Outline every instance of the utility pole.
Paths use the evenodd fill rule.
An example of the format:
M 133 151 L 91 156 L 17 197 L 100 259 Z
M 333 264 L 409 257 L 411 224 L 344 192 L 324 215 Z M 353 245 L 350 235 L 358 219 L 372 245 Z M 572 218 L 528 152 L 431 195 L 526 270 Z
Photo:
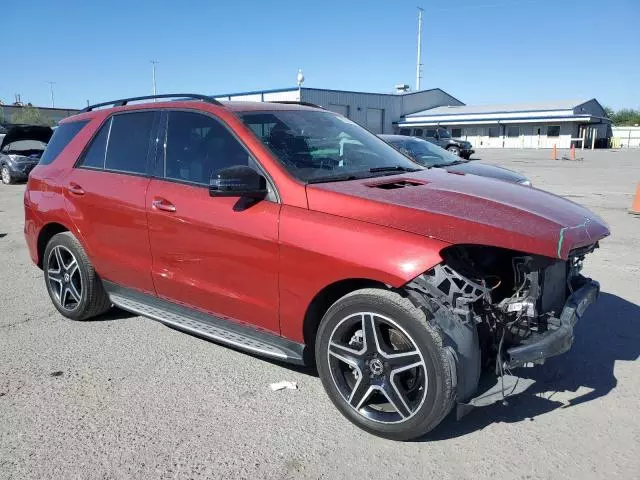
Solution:
M 53 85 L 57 82 L 47 82 L 50 86 L 51 100 L 52 108 L 55 108 L 54 91 Z
M 152 65 L 152 71 L 153 91 L 153 95 L 155 95 L 157 94 L 156 85 L 156 64 L 160 63 L 159 62 L 154 60 L 149 61 Z
M 421 87 L 420 85 L 421 79 L 421 46 L 422 24 L 422 18 L 423 8 L 418 7 L 418 13 L 419 11 L 418 20 L 418 25 L 417 48 L 417 53 L 416 76 L 416 91 L 419 91 Z

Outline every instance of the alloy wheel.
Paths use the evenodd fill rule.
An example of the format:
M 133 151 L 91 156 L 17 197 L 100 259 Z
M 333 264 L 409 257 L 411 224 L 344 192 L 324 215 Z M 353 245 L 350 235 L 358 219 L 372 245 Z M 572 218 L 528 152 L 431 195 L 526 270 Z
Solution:
M 9 171 L 7 167 L 5 166 L 3 166 L 1 170 L 1 174 L 2 182 L 6 184 L 9 184 L 11 180 Z
M 328 349 L 328 362 L 332 380 L 345 401 L 357 412 L 369 420 L 381 423 L 398 423 L 406 421 L 415 415 L 425 401 L 428 385 L 428 377 L 424 359 L 415 342 L 406 331 L 392 319 L 376 313 L 361 312 L 349 316 L 339 322 L 331 333 Z
M 80 304 L 82 296 L 82 279 L 78 263 L 72 252 L 67 248 L 61 245 L 56 245 L 50 252 L 47 264 L 47 276 L 50 288 L 55 299 L 62 308 L 69 311 L 77 309 Z

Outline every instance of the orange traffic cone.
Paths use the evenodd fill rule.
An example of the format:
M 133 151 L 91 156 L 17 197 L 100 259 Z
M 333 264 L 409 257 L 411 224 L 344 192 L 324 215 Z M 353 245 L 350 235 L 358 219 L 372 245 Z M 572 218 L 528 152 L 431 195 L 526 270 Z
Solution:
M 557 153 L 556 144 L 553 145 L 552 156 L 552 160 L 557 160 Z
M 570 150 L 570 156 L 571 160 L 576 160 L 575 151 L 575 144 L 572 143 Z
M 637 184 L 637 185 L 635 197 L 630 210 L 629 209 L 629 213 L 640 216 L 640 183 Z

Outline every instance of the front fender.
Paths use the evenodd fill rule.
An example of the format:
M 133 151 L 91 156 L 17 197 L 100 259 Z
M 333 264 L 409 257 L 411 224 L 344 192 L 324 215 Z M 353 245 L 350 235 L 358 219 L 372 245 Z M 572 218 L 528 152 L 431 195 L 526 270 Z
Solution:
M 303 320 L 307 308 L 317 293 L 329 285 L 348 279 L 364 279 L 379 282 L 397 289 L 442 261 L 439 251 L 450 245 L 445 242 L 387 227 L 290 206 L 282 206 L 279 231 L 280 247 L 280 322 L 282 335 L 299 342 L 303 341 Z

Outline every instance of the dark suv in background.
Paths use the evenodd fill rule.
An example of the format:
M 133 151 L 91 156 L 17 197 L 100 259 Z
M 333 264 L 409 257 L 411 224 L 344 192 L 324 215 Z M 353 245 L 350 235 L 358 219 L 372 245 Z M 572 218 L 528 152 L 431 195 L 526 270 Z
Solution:
M 422 128 L 403 128 L 398 131 L 399 135 L 412 136 L 422 138 L 447 150 L 451 153 L 464 158 L 469 159 L 474 152 L 471 142 L 456 139 L 452 137 L 449 131 L 443 128 L 432 128 L 428 129 Z

